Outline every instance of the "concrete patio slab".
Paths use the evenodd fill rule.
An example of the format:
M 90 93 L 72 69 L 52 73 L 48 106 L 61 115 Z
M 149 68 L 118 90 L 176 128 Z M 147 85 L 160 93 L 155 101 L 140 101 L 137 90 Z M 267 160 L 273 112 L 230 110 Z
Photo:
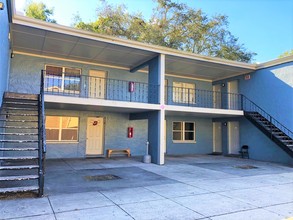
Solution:
M 226 196 L 230 198 L 236 199 L 240 201 L 242 201 L 246 203 L 251 204 L 258 207 L 270 206 L 285 203 L 292 202 L 293 198 L 290 192 L 286 193 L 277 192 L 273 193 L 262 191 L 258 188 L 259 189 L 246 189 L 233 191 L 221 192 L 219 194 Z M 274 186 L 272 186 L 273 190 Z
M 144 187 L 158 194 L 167 198 L 171 198 L 185 196 L 195 195 L 200 194 L 209 193 L 209 191 L 192 186 L 186 184 L 180 183 L 176 183 L 172 184 L 167 184 L 152 186 L 150 186 Z
M 234 213 L 213 217 L 210 219 L 215 220 L 232 220 L 240 219 L 259 220 L 281 220 L 285 217 L 262 209 L 253 209 L 255 210 L 251 210 Z
M 266 207 L 264 207 L 264 209 L 275 213 L 283 216 L 286 218 L 290 218 L 291 217 L 292 219 L 293 215 L 293 203 L 291 202 L 289 203 L 277 205 Z
M 17 218 L 33 216 L 40 215 L 49 214 L 53 214 L 53 212 L 51 208 L 47 197 L 44 198 L 20 199 L 10 200 L 0 200 L 0 219 L 6 219 Z
M 47 160 L 46 164 L 45 185 L 45 198 L 22 199 L 13 197 L 0 200 L 0 219 L 29 219 L 33 220 L 70 219 L 138 219 L 227 219 L 283 219 L 292 217 L 293 191 L 293 168 L 279 164 L 244 159 L 219 156 L 198 155 L 194 156 L 186 156 L 166 157 L 166 165 L 159 165 L 142 163 L 139 157 L 127 158 L 123 157 L 107 159 L 100 158 Z M 98 178 L 105 175 L 113 175 L 117 178 L 103 179 Z M 256 169 L 242 169 L 237 166 L 256 166 Z
M 135 187 L 133 188 L 117 189 L 106 191 L 101 191 L 101 193 L 116 204 L 120 205 L 121 204 L 134 203 L 147 201 L 158 200 L 163 199 L 163 197 L 144 188 L 140 187 Z
M 83 193 L 65 194 L 64 194 L 52 196 L 48 196 L 53 209 L 55 213 L 57 212 L 72 211 L 91 208 L 96 208 L 106 206 L 115 205 L 112 202 L 99 192 L 87 192 Z
M 183 206 L 195 211 L 207 217 L 235 212 L 256 208 L 256 207 L 248 204 L 244 202 L 240 202 L 234 199 L 228 198 L 227 197 L 212 193 L 208 194 L 206 194 L 191 196 L 172 198 L 172 200 L 182 205 Z
M 145 220 L 161 220 L 174 219 L 172 220 L 181 219 L 188 220 L 201 219 L 205 217 L 201 215 L 176 203 L 172 201 L 165 199 L 163 200 L 152 201 L 137 203 L 121 205 L 121 208 L 131 215 L 134 219 Z
M 67 219 L 74 220 L 78 220 L 82 219 L 89 220 L 100 220 L 104 219 L 111 220 L 134 220 L 128 214 L 118 207 L 116 206 L 110 206 L 106 207 L 103 207 L 90 209 L 86 209 L 75 211 L 59 213 L 56 214 L 56 219 L 59 220 L 69 220 Z
M 38 215 L 30 217 L 18 218 L 14 218 L 9 220 L 56 220 L 55 215 L 53 214 L 49 214 L 51 215 Z

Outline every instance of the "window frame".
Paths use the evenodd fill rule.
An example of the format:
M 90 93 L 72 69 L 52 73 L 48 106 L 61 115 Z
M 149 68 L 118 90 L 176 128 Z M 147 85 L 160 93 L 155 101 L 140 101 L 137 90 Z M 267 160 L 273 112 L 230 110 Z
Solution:
M 58 93 L 65 93 L 80 94 L 81 92 L 81 84 L 82 76 L 81 78 L 82 73 L 82 69 L 80 68 L 66 66 L 51 64 L 45 64 L 45 79 L 46 81 L 47 71 L 47 66 L 55 67 L 60 68 L 62 68 L 61 77 L 61 88 L 58 87 Z M 69 90 L 64 89 L 65 85 L 66 73 L 65 69 L 71 69 L 78 70 L 79 72 L 79 90 Z M 57 92 L 53 90 L 49 92 Z M 45 90 L 47 89 L 49 88 L 45 88 Z M 46 82 L 45 85 L 46 87 Z
M 195 83 L 185 82 L 173 81 L 172 84 L 173 92 L 172 96 L 172 100 L 174 103 L 191 104 L 196 104 L 196 85 Z M 189 97 L 188 98 L 188 94 L 185 92 L 189 90 L 187 89 L 191 89 L 195 92 Z M 180 86 L 176 86 L 173 84 L 180 84 Z M 176 92 L 176 90 L 178 90 L 181 92 L 178 95 L 178 91 Z M 189 88 L 192 86 L 194 88 Z M 187 86 L 188 85 L 190 86 Z
M 196 143 L 196 122 L 194 121 L 172 121 L 172 139 L 173 143 Z M 191 131 L 186 131 L 185 126 L 186 123 L 193 123 L 193 135 L 194 139 L 192 140 L 185 140 L 185 134 L 186 132 L 190 132 Z M 181 140 L 174 140 L 174 132 L 181 132 Z M 181 123 L 181 130 L 174 130 L 174 123 Z
M 57 115 L 47 115 L 48 118 L 48 116 L 53 117 L 58 117 L 60 118 L 59 123 L 59 128 L 48 128 L 46 124 L 45 131 L 48 129 L 58 129 L 58 134 L 59 140 L 50 140 L 46 139 L 46 142 L 51 144 L 57 143 L 55 144 L 66 143 L 79 143 L 79 133 L 80 121 L 80 117 L 76 116 L 71 116 L 61 115 L 63 116 Z M 71 140 L 62 140 L 62 130 L 67 130 L 68 128 L 62 128 L 62 118 L 67 118 L 65 117 L 73 118 L 77 118 L 78 122 L 78 124 L 77 128 L 70 128 L 70 129 L 74 130 L 73 129 L 77 131 L 77 139 L 75 140 L 69 141 Z

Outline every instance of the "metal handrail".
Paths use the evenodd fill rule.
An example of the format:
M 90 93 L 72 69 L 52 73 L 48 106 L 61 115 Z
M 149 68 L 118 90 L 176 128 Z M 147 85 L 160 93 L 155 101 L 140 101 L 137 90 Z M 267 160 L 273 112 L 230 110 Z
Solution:
M 45 75 L 45 93 L 49 94 L 71 96 L 80 97 L 110 100 L 122 101 L 137 102 L 157 104 L 159 103 L 158 93 L 159 89 L 159 85 L 152 84 L 133 80 L 128 81 L 126 80 L 115 79 L 84 75 L 70 76 L 70 73 L 63 72 L 58 74 L 44 71 Z
M 221 109 L 242 110 L 241 101 L 241 94 L 233 93 L 228 93 L 208 90 L 200 89 L 194 89 L 182 87 L 166 86 L 165 97 L 165 103 L 169 105 L 176 105 L 196 107 L 209 108 Z
M 242 95 L 242 101 L 243 111 L 256 112 L 260 114 L 261 116 L 265 118 L 272 124 L 292 139 L 293 139 L 293 132 L 282 124 L 272 116 L 259 106 L 254 102 L 248 98 L 246 96 Z M 273 131 L 271 130 L 270 129 L 271 135 L 273 135 Z
M 39 177 L 38 181 L 39 185 L 39 197 L 43 196 L 44 186 L 44 165 L 46 150 L 46 142 L 45 123 L 45 119 L 44 100 L 44 74 L 42 71 L 41 75 L 40 90 L 39 98 L 38 111 L 38 141 L 39 139 L 38 156 L 39 167 L 38 171 Z

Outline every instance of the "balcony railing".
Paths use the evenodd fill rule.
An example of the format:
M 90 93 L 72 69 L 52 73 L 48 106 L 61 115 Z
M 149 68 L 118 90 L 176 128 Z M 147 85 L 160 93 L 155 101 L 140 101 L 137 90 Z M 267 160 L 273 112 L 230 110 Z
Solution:
M 180 87 L 166 86 L 165 97 L 165 101 L 167 105 L 175 105 L 208 108 L 225 109 L 238 110 L 242 110 L 242 98 L 241 94 L 227 93 L 212 91 L 187 88 Z
M 46 94 L 51 94 L 58 95 L 79 97 L 100 99 L 133 102 L 148 103 L 157 104 L 159 100 L 158 95 L 159 86 L 141 82 L 130 81 L 113 79 L 96 77 L 81 75 L 71 75 L 67 73 L 52 73 L 46 72 L 45 77 L 45 81 L 44 90 Z

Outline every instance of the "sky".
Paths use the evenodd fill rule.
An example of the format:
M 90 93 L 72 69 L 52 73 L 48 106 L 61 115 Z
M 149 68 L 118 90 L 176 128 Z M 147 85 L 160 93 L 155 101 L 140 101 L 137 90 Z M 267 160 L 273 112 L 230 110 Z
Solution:
M 254 58 L 253 62 L 260 63 L 276 59 L 281 54 L 286 51 L 293 49 L 293 0 L 173 0 L 174 2 L 187 4 L 188 6 L 196 9 L 200 9 L 208 15 L 211 16 L 218 14 L 223 14 L 228 16 L 229 25 L 229 29 L 232 34 L 239 38 L 239 42 L 250 51 L 258 53 Z M 84 22 L 94 21 L 96 17 L 96 9 L 101 3 L 97 0 L 42 0 L 49 8 L 54 7 L 54 18 L 58 24 L 69 26 L 73 23 L 74 14 L 78 12 Z M 153 0 L 106 0 L 111 4 L 125 4 L 129 12 L 141 12 L 145 19 L 150 18 L 155 4 Z M 27 0 L 15 0 L 16 6 L 16 10 L 22 12 Z

